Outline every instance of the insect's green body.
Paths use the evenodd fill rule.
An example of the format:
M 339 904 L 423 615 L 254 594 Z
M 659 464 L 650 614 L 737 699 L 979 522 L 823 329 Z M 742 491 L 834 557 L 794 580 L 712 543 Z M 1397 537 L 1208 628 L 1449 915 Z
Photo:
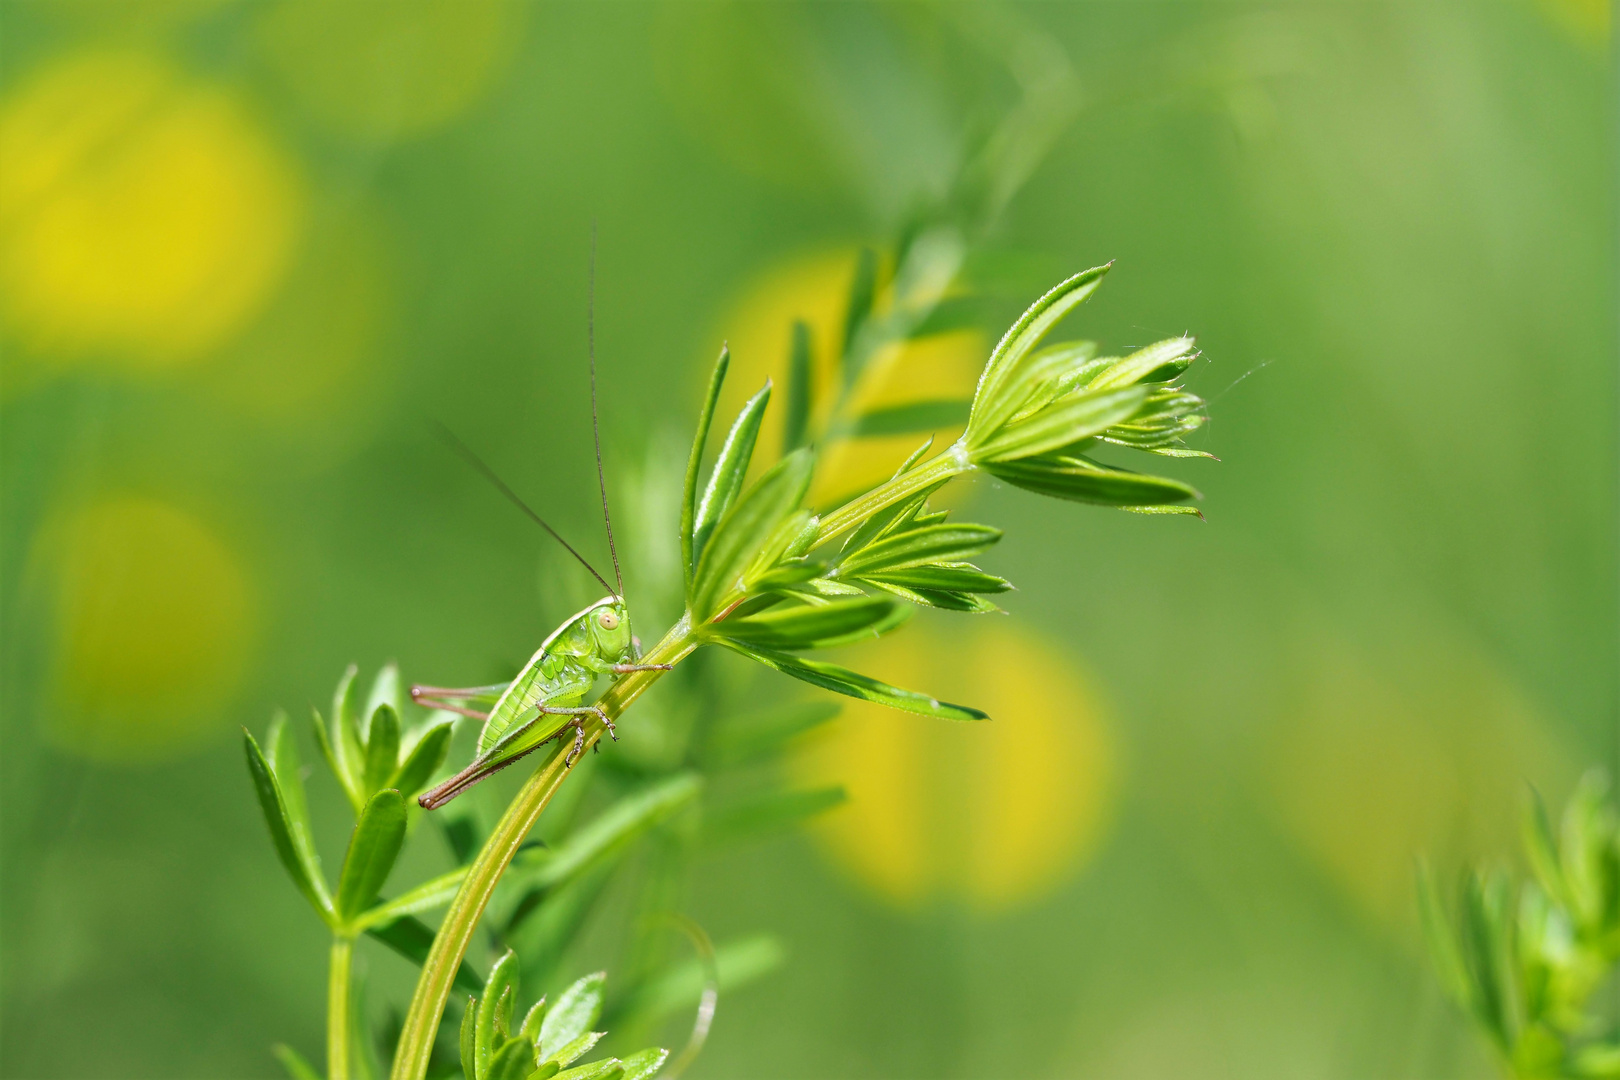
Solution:
M 582 704 L 600 676 L 612 677 L 642 667 L 634 662 L 636 649 L 624 600 L 612 594 L 594 603 L 564 622 L 542 644 L 511 683 L 455 691 L 413 686 L 412 697 L 423 704 L 434 704 L 484 719 L 475 760 L 464 770 L 420 798 L 421 805 L 430 810 L 443 804 L 466 788 L 567 732 L 574 733 L 574 745 L 569 752 L 570 765 L 584 745 L 583 717 L 595 713 L 611 729 L 611 723 L 599 708 Z M 433 700 L 430 694 L 479 702 L 495 700 L 487 714 Z

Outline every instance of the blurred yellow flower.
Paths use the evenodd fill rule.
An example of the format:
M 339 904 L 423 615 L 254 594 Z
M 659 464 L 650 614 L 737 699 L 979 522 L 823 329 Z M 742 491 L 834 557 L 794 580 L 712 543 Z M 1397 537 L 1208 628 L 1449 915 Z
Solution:
M 943 894 L 960 897 L 979 910 L 994 911 L 1037 900 L 1058 885 L 1097 849 L 1110 814 L 1116 769 L 1113 741 L 1096 696 L 1072 661 L 1049 644 L 994 615 L 924 619 L 858 653 L 851 665 L 888 681 L 984 709 L 994 718 L 987 723 L 955 724 L 852 700 L 829 728 L 806 740 L 794 763 L 798 779 L 807 785 L 844 784 L 851 801 L 822 819 L 815 833 L 836 862 L 884 898 L 909 907 Z
M 257 313 L 281 277 L 302 228 L 303 192 L 295 169 L 228 92 L 187 77 L 157 56 L 134 52 L 85 52 L 56 60 L 13 89 L 0 110 L 0 302 L 0 318 L 9 334 L 29 351 L 63 365 L 90 357 L 132 370 L 154 370 L 197 359 L 232 335 Z
M 269 60 L 300 103 L 313 117 L 343 134 L 376 140 L 413 136 L 437 128 L 459 115 L 483 95 L 513 56 L 522 37 L 523 7 L 509 0 L 390 0 L 386 3 L 334 3 L 329 0 L 287 0 L 268 9 L 260 25 L 259 39 Z
M 111 761 L 150 760 L 179 754 L 221 725 L 224 707 L 246 673 L 258 627 L 256 589 L 237 555 L 201 520 L 174 505 L 145 496 L 109 497 L 77 511 L 57 516 L 36 538 L 34 560 L 54 584 L 55 648 L 51 670 L 52 697 L 44 722 L 47 734 L 61 748 L 93 759 Z
M 1515 848 L 1525 783 L 1533 782 L 1556 794 L 1573 778 L 1570 764 L 1534 707 L 1497 667 L 1438 626 L 1431 625 L 1374 655 L 1335 633 L 1301 633 L 1296 669 L 1300 674 L 1291 710 L 1282 717 L 1269 764 L 1270 786 L 1278 821 L 1307 856 L 1370 917 L 1389 925 L 1416 927 L 1414 865 L 1420 855 L 1450 866 L 1462 858 L 1492 857 Z
M 815 422 L 826 423 L 837 395 L 836 366 L 842 342 L 844 310 L 859 251 L 852 247 L 801 254 L 783 261 L 751 279 L 724 311 L 720 333 L 729 343 L 733 360 L 717 421 L 725 425 L 769 377 L 776 387 L 761 430 L 754 464 L 756 473 L 776 459 L 780 450 L 792 328 L 795 320 L 804 319 L 811 331 Z M 852 413 L 924 400 L 970 398 L 990 346 L 983 333 L 970 329 L 935 335 L 885 349 L 872 358 L 851 400 Z M 818 504 L 862 490 L 886 479 L 927 434 L 840 439 L 823 447 L 809 501 Z M 960 433 L 959 425 L 937 431 L 936 446 L 943 448 Z
M 1550 17 L 1584 45 L 1599 51 L 1605 51 L 1609 48 L 1612 19 L 1612 0 L 1538 0 L 1541 7 Z

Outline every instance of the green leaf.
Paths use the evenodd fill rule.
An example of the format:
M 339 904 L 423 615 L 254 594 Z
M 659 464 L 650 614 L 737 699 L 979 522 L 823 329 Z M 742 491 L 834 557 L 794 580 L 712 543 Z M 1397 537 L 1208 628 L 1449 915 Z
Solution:
M 364 789 L 368 797 L 383 788 L 396 771 L 399 763 L 400 725 L 398 715 L 390 704 L 384 703 L 379 705 L 368 726 L 364 772 Z
M 520 1037 L 506 1042 L 491 1058 L 484 1076 L 489 1080 L 526 1080 L 535 1069 L 535 1047 L 530 1040 Z
M 791 332 L 787 404 L 784 416 L 782 453 L 786 454 L 803 444 L 806 437 L 814 395 L 814 374 L 813 370 L 810 327 L 802 320 L 795 320 Z
M 893 602 L 884 598 L 862 596 L 813 604 L 779 604 L 760 613 L 743 618 L 729 619 L 712 625 L 712 633 L 748 644 L 785 649 L 800 649 L 824 647 L 823 642 L 875 636 L 873 629 L 889 620 L 895 609 Z
M 1563 877 L 1556 844 L 1545 805 L 1538 791 L 1530 787 L 1522 823 L 1522 835 L 1528 861 L 1534 875 L 1548 895 L 1561 903 L 1567 904 L 1566 884 Z
M 970 557 L 997 543 L 1002 536 L 1001 530 L 978 524 L 939 524 L 900 531 L 869 544 L 845 557 L 840 566 L 840 576 L 865 577 L 873 572 L 928 563 L 955 561 Z
M 435 937 L 434 930 L 415 917 L 406 916 L 385 924 L 366 928 L 365 933 L 386 945 L 401 956 L 420 967 L 425 963 Z M 462 960 L 454 980 L 454 987 L 464 992 L 476 994 L 483 990 L 483 980 L 467 962 Z
M 422 732 L 415 745 L 387 782 L 387 786 L 397 788 L 405 798 L 409 799 L 425 788 L 442 765 L 448 753 L 453 732 L 453 724 L 441 722 Z
M 1111 267 L 1112 263 L 1081 272 L 1059 284 L 1035 302 L 1009 329 L 992 352 L 977 386 L 973 408 L 976 415 L 988 398 L 994 394 L 1010 369 L 1032 350 L 1061 319 L 1093 293 Z
M 703 453 L 717 403 L 729 364 L 729 349 L 723 346 L 713 369 L 690 453 L 684 478 L 680 532 L 683 577 L 686 595 L 691 598 L 696 562 L 693 551 L 694 530 L 696 517 L 697 485 Z
M 925 588 L 911 588 L 874 577 L 868 583 L 919 606 L 968 613 L 984 614 L 997 612 L 1002 609 L 977 594 Z
M 811 790 L 795 791 L 770 791 L 733 802 L 706 815 L 704 826 L 710 842 L 725 843 L 771 831 L 795 827 L 812 817 L 847 801 L 847 793 L 840 784 Z
M 332 904 L 318 866 L 301 847 L 289 814 L 286 800 L 276 776 L 250 732 L 244 728 L 244 746 L 249 771 L 277 854 L 298 889 L 318 912 L 330 922 Z
M 564 1046 L 586 1033 L 600 1016 L 606 973 L 597 972 L 581 978 L 564 990 L 543 1020 L 539 1043 L 541 1053 L 549 1057 L 549 1048 Z
M 519 1029 L 519 1035 L 529 1039 L 537 1048 L 540 1034 L 541 1025 L 547 1009 L 547 998 L 543 995 L 528 1011 Z
M 875 541 L 907 527 L 925 507 L 930 496 L 949 482 L 948 478 L 923 489 L 876 512 L 852 532 L 843 545 L 842 551 L 853 552 L 868 546 Z
M 1008 581 L 965 563 L 953 563 L 903 567 L 863 577 L 876 583 L 897 585 L 914 590 L 993 594 L 1008 591 L 1012 588 Z
M 477 1046 L 476 1023 L 479 1010 L 479 997 L 470 996 L 464 1009 L 458 1040 L 461 1064 L 465 1080 L 482 1080 L 477 1062 Z
M 1111 361 L 1093 359 L 1094 348 L 1090 342 L 1067 342 L 1034 352 L 1010 370 L 993 396 L 974 411 L 968 442 L 975 447 L 987 441 L 1014 419 L 1023 419 L 1061 397 L 1073 392 Z
M 852 433 L 856 437 L 877 437 L 960 429 L 966 424 L 972 402 L 967 399 L 942 399 L 915 402 L 871 411 L 857 418 Z
M 363 808 L 366 798 L 363 785 L 364 769 L 364 750 L 359 736 L 357 714 L 358 705 L 356 684 L 358 668 L 352 663 L 346 670 L 334 694 L 333 721 L 335 732 L 331 745 L 335 770 L 356 814 Z
M 484 994 L 479 1003 L 474 1028 L 474 1051 L 475 1065 L 480 1077 L 488 1077 L 489 1064 L 494 1052 L 495 1037 L 500 1026 L 497 1022 L 502 1010 L 509 1017 L 520 980 L 519 962 L 515 952 L 509 949 L 494 963 L 487 981 Z
M 984 464 L 1033 457 L 1097 434 L 1134 416 L 1145 401 L 1149 391 L 1143 387 L 1130 387 L 1124 389 L 1097 393 L 1083 392 L 1056 401 L 1027 418 L 1010 423 L 986 443 L 972 448 L 974 463 Z
M 1420 862 L 1418 869 L 1418 892 L 1420 915 L 1424 937 L 1430 950 L 1431 958 L 1444 989 L 1460 1005 L 1467 1009 L 1472 1009 L 1471 980 L 1457 944 L 1456 936 L 1447 917 L 1431 871 L 1426 862 Z
M 318 748 L 340 786 L 344 786 L 346 782 L 333 750 L 324 719 L 317 709 L 311 707 L 311 727 L 313 736 Z
M 722 639 L 723 645 L 770 668 L 828 690 L 903 710 L 950 720 L 971 721 L 990 719 L 987 714 L 972 708 L 939 701 L 924 694 L 899 689 L 872 678 L 828 662 L 815 661 Z
M 467 867 L 460 867 L 419 885 L 399 896 L 368 909 L 354 920 L 352 926 L 355 931 L 368 930 L 407 916 L 418 915 L 448 904 L 458 891 L 466 873 Z
M 824 562 L 799 558 L 779 565 L 754 580 L 750 585 L 754 590 L 761 593 L 797 585 L 822 576 L 831 568 Z
M 757 437 L 772 390 L 772 384 L 768 379 L 763 388 L 745 404 L 730 429 L 717 458 L 698 509 L 694 529 L 693 554 L 700 562 L 705 548 L 717 524 L 734 502 L 750 463 Z
M 306 1060 L 287 1044 L 277 1043 L 272 1048 L 272 1053 L 283 1066 L 291 1080 L 321 1080 L 320 1074 Z
M 345 924 L 351 923 L 374 902 L 397 858 L 405 837 L 406 815 L 404 800 L 397 790 L 385 789 L 372 797 L 366 804 L 354 829 L 339 879 L 335 905 L 337 917 Z
M 577 1060 L 595 1046 L 606 1033 L 587 1031 L 552 1052 L 547 1054 L 545 1060 L 554 1062 L 561 1066 L 566 1066 Z
M 360 714 L 363 717 L 374 717 L 377 709 L 380 705 L 386 704 L 392 709 L 397 717 L 404 717 L 404 692 L 397 664 L 391 661 L 383 666 L 374 678 L 367 700 Z M 368 731 L 363 733 L 369 742 L 370 735 Z
M 706 622 L 719 612 L 721 605 L 735 593 L 739 580 L 756 555 L 772 537 L 773 530 L 798 507 L 809 485 L 814 459 L 809 449 L 800 449 L 786 456 L 763 475 L 737 502 L 721 520 L 701 558 L 695 578 L 692 601 L 694 622 Z
M 1122 388 L 1145 382 L 1158 382 L 1173 379 L 1187 368 L 1196 356 L 1194 339 L 1188 337 L 1178 337 L 1155 343 L 1133 353 L 1113 364 L 1088 383 L 1087 390 L 1100 391 Z
M 840 348 L 840 359 L 847 357 L 862 326 L 872 312 L 877 284 L 877 257 L 872 249 L 864 247 L 859 252 L 846 304 L 845 320 Z
M 285 713 L 278 710 L 272 720 L 266 741 L 266 761 L 282 794 L 292 841 L 300 860 L 317 891 L 326 901 L 326 909 L 330 911 L 330 897 L 315 842 L 296 745 Z
M 624 1072 L 623 1064 L 616 1059 L 611 1058 L 590 1063 L 556 1073 L 552 1080 L 623 1080 Z
M 508 872 L 514 879 L 532 888 L 554 889 L 575 878 L 599 859 L 622 848 L 657 823 L 666 819 L 695 799 L 704 784 L 696 773 L 686 772 L 664 779 L 643 790 L 622 797 L 590 822 L 571 831 L 566 840 L 553 849 L 537 851 L 521 866 Z
M 1176 480 L 1101 466 L 1082 458 L 1053 455 L 1044 455 L 1017 461 L 996 463 L 985 466 L 988 472 L 1002 480 L 1035 493 L 1090 504 L 1125 507 L 1175 504 L 1198 498 L 1197 489 Z
M 660 1070 L 669 1057 L 669 1050 L 657 1047 L 649 1047 L 627 1056 L 622 1062 L 625 1072 L 623 1080 L 647 1080 Z
M 842 709 L 838 703 L 829 701 L 804 701 L 763 711 L 720 719 L 710 731 L 704 749 L 704 758 L 715 767 L 729 767 L 748 763 L 772 755 L 791 739 L 836 717 Z

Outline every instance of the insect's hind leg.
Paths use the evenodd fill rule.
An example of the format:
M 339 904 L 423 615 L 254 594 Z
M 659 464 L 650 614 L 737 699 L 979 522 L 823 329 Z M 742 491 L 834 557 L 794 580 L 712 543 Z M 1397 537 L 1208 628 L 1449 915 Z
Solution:
M 481 720 L 488 720 L 489 713 L 475 710 L 462 705 L 452 703 L 449 699 L 495 698 L 508 687 L 507 683 L 465 688 L 447 688 L 415 684 L 410 687 L 410 696 L 414 704 L 439 709 Z

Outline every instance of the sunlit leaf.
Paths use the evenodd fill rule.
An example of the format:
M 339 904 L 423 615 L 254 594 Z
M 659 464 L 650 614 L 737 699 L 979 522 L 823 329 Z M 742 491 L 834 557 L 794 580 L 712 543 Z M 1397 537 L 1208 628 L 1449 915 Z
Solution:
M 874 572 L 932 562 L 945 562 L 966 559 L 992 546 L 1002 537 L 1002 531 L 989 526 L 973 524 L 938 524 L 896 532 L 847 555 L 841 563 L 840 572 L 845 577 L 864 577 Z
M 611 1058 L 571 1068 L 555 1074 L 554 1080 L 623 1080 L 624 1072 L 623 1064 L 616 1059 Z
M 1032 350 L 1059 321 L 1094 292 L 1110 268 L 1110 264 L 1081 272 L 1062 282 L 1040 298 L 1024 312 L 994 348 L 978 383 L 974 400 L 974 413 L 978 411 L 986 400 L 994 394 L 1010 369 Z
M 1016 486 L 1047 496 L 1091 504 L 1126 507 L 1181 503 L 1198 497 L 1197 490 L 1181 481 L 1097 465 L 1086 459 L 1055 455 L 1046 455 L 1017 461 L 995 463 L 985 467 L 991 474 Z
M 334 732 L 331 745 L 335 770 L 356 814 L 360 812 L 366 801 L 364 786 L 364 749 L 358 731 L 358 711 L 357 666 L 352 664 L 346 669 L 334 694 L 333 711 Z
M 694 528 L 693 555 L 701 563 L 704 550 L 719 521 L 731 507 L 741 487 L 749 466 L 759 430 L 772 392 L 772 384 L 767 380 L 765 386 L 746 402 L 730 429 L 718 455 L 697 510 Z
M 1110 390 L 1147 382 L 1157 382 L 1173 379 L 1188 367 L 1196 356 L 1194 339 L 1187 337 L 1177 337 L 1152 344 L 1117 361 L 1089 382 L 1088 389 L 1095 391 Z
M 713 417 L 729 364 L 729 350 L 723 347 L 712 372 L 697 426 L 684 477 L 681 511 L 680 537 L 682 559 L 681 564 L 686 596 L 691 596 L 696 565 L 693 549 L 697 504 L 697 488 L 702 458 Z
M 368 796 L 383 788 L 397 768 L 399 760 L 400 727 L 398 715 L 392 706 L 385 703 L 379 705 L 368 726 L 363 781 L 364 789 Z
M 564 1046 L 586 1033 L 600 1016 L 606 973 L 597 972 L 581 978 L 563 991 L 542 1022 L 539 1044 L 541 1053 L 549 1058 L 551 1048 Z
M 986 443 L 972 447 L 974 461 L 981 463 L 992 463 L 1036 456 L 1097 434 L 1134 416 L 1141 407 L 1149 392 L 1145 387 L 1130 387 L 1118 390 L 1102 392 L 1082 392 L 1057 400 L 1027 418 L 1010 423 Z
M 244 745 L 248 767 L 254 783 L 260 806 L 278 856 L 297 888 L 323 917 L 331 917 L 332 905 L 318 867 L 308 861 L 295 836 L 286 801 L 276 777 L 251 733 L 244 728 Z
M 509 1017 L 520 980 L 520 966 L 516 953 L 509 949 L 495 963 L 486 982 L 485 991 L 478 1005 L 474 1026 L 475 1064 L 479 1076 L 487 1076 L 494 1050 L 499 1018 L 503 1009 Z
M 939 701 L 927 695 L 894 687 L 875 679 L 828 662 L 808 660 L 791 655 L 721 639 L 727 647 L 775 670 L 828 690 L 903 710 L 950 720 L 972 721 L 989 719 L 988 715 L 976 709 Z
M 694 581 L 692 612 L 697 621 L 706 621 L 718 613 L 720 604 L 737 589 L 742 575 L 757 553 L 770 539 L 775 528 L 798 507 L 808 487 L 813 467 L 813 456 L 808 449 L 801 449 L 786 456 L 763 475 L 737 502 L 720 522 L 702 556 Z
M 901 586 L 912 590 L 999 594 L 1011 589 L 1010 582 L 965 563 L 954 563 L 903 567 L 863 576 L 874 582 Z
M 862 596 L 817 604 L 783 603 L 757 614 L 742 618 L 729 619 L 714 625 L 713 632 L 736 641 L 773 648 L 794 649 L 826 647 L 826 643 L 846 641 L 854 637 L 874 636 L 874 629 L 888 620 L 895 608 L 893 602 L 884 598 Z
M 345 924 L 355 919 L 374 902 L 393 867 L 404 841 L 406 824 L 405 803 L 399 792 L 392 789 L 384 789 L 372 797 L 365 805 L 354 829 L 340 875 L 335 901 L 336 914 Z
M 647 1080 L 660 1070 L 669 1057 L 669 1050 L 657 1047 L 649 1047 L 627 1056 L 622 1061 L 625 1072 L 623 1080 Z
M 561 1066 L 566 1066 L 579 1059 L 599 1042 L 605 1033 L 601 1032 L 587 1031 L 567 1043 L 560 1046 L 555 1050 L 546 1053 L 545 1060 L 554 1062 Z

